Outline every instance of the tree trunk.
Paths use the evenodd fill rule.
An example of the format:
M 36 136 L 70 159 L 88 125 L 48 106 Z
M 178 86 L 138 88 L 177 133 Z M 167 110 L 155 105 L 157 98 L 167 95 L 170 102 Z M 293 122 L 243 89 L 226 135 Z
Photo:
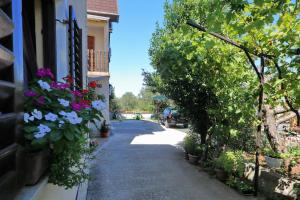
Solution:
M 266 105 L 264 106 L 265 116 L 265 131 L 270 144 L 272 148 L 275 152 L 282 152 L 286 149 L 285 148 L 283 144 L 282 139 L 277 130 L 275 115 L 275 111 L 272 109 L 270 105 Z

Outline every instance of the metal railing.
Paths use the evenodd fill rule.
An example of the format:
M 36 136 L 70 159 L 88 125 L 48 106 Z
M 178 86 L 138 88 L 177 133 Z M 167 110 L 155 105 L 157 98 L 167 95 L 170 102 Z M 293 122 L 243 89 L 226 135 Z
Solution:
M 88 70 L 94 72 L 109 72 L 109 52 L 99 50 L 89 49 L 88 50 Z

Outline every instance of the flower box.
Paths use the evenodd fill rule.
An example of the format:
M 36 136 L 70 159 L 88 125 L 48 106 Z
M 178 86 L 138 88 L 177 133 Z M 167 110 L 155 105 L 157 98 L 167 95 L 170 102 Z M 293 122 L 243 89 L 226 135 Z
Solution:
M 45 173 L 47 170 L 49 166 L 49 159 L 50 151 L 46 149 L 38 152 L 26 152 L 25 155 L 25 164 L 24 162 L 25 170 L 25 175 L 26 185 L 35 185 Z

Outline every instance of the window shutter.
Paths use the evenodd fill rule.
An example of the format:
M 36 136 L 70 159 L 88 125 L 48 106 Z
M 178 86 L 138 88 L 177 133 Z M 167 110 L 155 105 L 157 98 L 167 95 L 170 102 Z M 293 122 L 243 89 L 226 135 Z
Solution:
M 74 80 L 73 86 L 72 86 L 74 90 L 77 89 L 81 89 L 83 88 L 83 84 L 82 63 L 82 29 L 79 28 L 78 24 L 76 19 L 74 10 L 72 6 L 69 6 L 69 63 L 70 73 L 72 76 Z
M 0 138 L 0 199 L 13 199 L 16 194 L 23 185 L 22 180 L 22 173 L 18 170 L 16 157 L 18 146 L 15 139 L 17 134 L 22 131 L 22 126 L 17 125 L 21 123 L 20 114 L 22 111 L 23 99 L 22 101 L 23 91 L 22 87 L 23 83 L 23 59 L 22 36 L 22 17 L 21 15 L 22 5 L 20 0 L 1 0 L 0 3 L 0 66 Z

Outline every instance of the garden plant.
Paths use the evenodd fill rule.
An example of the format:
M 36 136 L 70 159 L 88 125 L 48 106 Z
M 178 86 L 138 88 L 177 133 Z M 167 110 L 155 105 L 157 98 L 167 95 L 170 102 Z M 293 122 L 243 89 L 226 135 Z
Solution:
M 25 93 L 26 98 L 24 118 L 24 135 L 25 139 L 23 146 L 30 152 L 37 152 L 45 150 L 50 151 L 49 182 L 61 186 L 68 188 L 75 186 L 89 178 L 86 168 L 86 160 L 91 158 L 92 148 L 89 147 L 89 122 L 93 123 L 97 120 L 101 120 L 102 116 L 101 111 L 105 106 L 103 101 L 103 97 L 95 94 L 96 83 L 90 82 L 88 89 L 78 90 L 74 90 L 70 89 L 73 83 L 73 79 L 69 76 L 65 78 L 65 81 L 59 82 L 55 81 L 52 72 L 48 69 L 39 69 L 37 73 L 34 81 L 30 84 L 29 88 Z

